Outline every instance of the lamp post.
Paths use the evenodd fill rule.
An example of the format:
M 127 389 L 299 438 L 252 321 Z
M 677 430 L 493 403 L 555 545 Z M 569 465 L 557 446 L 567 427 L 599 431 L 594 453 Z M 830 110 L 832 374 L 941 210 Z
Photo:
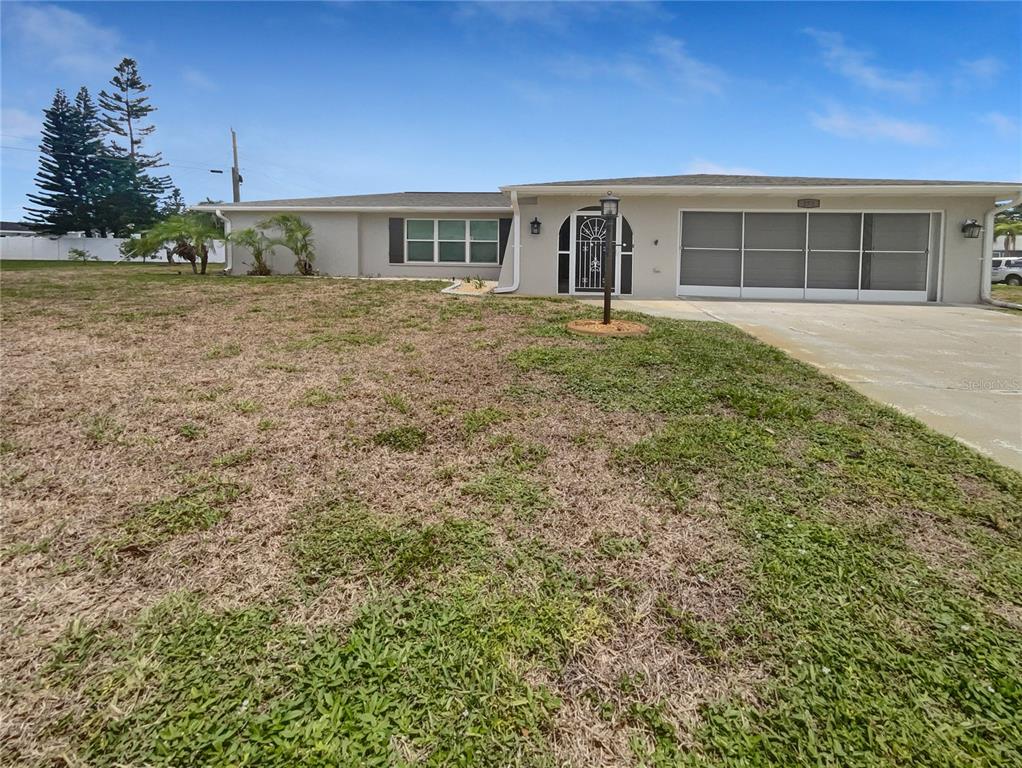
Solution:
M 619 198 L 609 194 L 601 200 L 601 213 L 607 224 L 605 232 L 604 262 L 602 271 L 604 300 L 603 317 L 603 325 L 609 325 L 611 314 L 611 300 L 613 287 L 612 283 L 616 252 L 616 227 L 619 208 Z

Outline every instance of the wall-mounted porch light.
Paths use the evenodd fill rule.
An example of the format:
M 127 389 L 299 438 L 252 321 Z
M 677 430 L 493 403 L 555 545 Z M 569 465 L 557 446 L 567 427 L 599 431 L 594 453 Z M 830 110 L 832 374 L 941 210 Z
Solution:
M 975 219 L 967 219 L 962 225 L 961 230 L 964 237 L 972 239 L 979 238 L 983 230 L 983 226 Z
M 530 223 L 530 231 L 532 235 L 539 235 L 541 231 L 541 223 L 538 218 L 534 218 Z

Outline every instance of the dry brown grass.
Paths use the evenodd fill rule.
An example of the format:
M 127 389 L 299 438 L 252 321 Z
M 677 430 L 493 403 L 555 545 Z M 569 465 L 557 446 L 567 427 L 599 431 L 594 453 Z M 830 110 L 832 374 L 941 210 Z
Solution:
M 135 281 L 121 276 L 83 292 L 79 272 L 48 271 L 42 293 L 37 272 L 6 273 L 3 338 L 3 555 L 0 603 L 8 630 L 0 654 L 5 714 L 0 738 L 22 759 L 48 759 L 71 747 L 45 730 L 76 704 L 39 682 L 55 642 L 71 621 L 126 623 L 174 590 L 196 591 L 212 606 L 236 606 L 294 592 L 294 568 L 285 546 L 294 511 L 341 493 L 360 500 L 377 515 L 425 521 L 454 517 L 485 520 L 499 533 L 498 547 L 520 539 L 544 542 L 614 601 L 613 625 L 578 651 L 559 676 L 545 681 L 564 698 L 552 742 L 568 765 L 630 764 L 626 710 L 631 699 L 666 701 L 666 716 L 685 733 L 699 703 L 751 680 L 756 672 L 707 663 L 683 645 L 664 642 L 658 599 L 707 619 L 722 620 L 734 610 L 741 592 L 743 554 L 716 519 L 710 493 L 687 514 L 665 506 L 644 481 L 617 465 L 614 449 L 651 434 L 655 417 L 601 411 L 508 364 L 508 353 L 544 341 L 525 333 L 539 318 L 565 310 L 565 304 L 441 296 L 437 286 L 340 280 L 232 281 L 222 278 Z M 209 476 L 241 488 L 217 525 L 176 535 L 143 552 L 117 540 L 127 519 L 156 500 L 174 497 Z M 464 486 L 501 465 L 513 444 L 543 445 L 547 456 L 517 472 L 542 489 L 548 504 L 532 516 L 467 494 Z M 288 618 L 301 624 L 344 627 L 373 588 L 357 579 L 341 580 L 309 602 L 293 602 Z M 427 433 L 424 447 L 410 454 L 374 444 L 372 435 L 400 425 L 415 425 Z M 509 416 L 469 436 L 462 425 L 466 412 L 494 408 Z M 624 552 L 607 554 L 608 537 L 638 543 Z M 608 718 L 593 709 L 592 700 L 612 701 L 618 713 Z M 621 692 L 622 674 L 641 681 L 634 692 Z M 724 563 L 710 580 L 700 570 L 706 563 Z

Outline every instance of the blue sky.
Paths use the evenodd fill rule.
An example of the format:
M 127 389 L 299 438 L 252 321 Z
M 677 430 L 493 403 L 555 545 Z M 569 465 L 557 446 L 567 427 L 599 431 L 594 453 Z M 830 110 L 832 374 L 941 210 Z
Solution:
M 1022 178 L 1021 89 L 1022 5 L 1015 3 L 750 3 L 611 4 L 603 3 L 372 4 L 368 3 L 3 3 L 2 8 L 2 214 L 7 220 L 20 218 L 25 193 L 32 191 L 41 114 L 58 86 L 72 93 L 83 83 L 98 94 L 122 55 L 136 57 L 158 111 L 149 148 L 163 150 L 169 172 L 191 203 L 204 197 L 229 198 L 229 177 L 210 175 L 206 169 L 229 167 L 229 126 L 238 130 L 246 199 L 408 190 L 491 190 L 502 184 L 564 179 L 701 172 L 1015 180 Z

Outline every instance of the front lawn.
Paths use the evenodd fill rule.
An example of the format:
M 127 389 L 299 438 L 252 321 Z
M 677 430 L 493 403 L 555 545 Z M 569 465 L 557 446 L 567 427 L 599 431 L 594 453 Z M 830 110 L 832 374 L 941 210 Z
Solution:
M 567 300 L 442 297 L 439 283 L 196 276 L 142 266 L 3 271 L 3 519 L 0 570 L 5 632 L 0 658 L 5 717 L 0 722 L 0 762 L 7 764 L 155 765 L 1010 766 L 1022 755 L 1022 477 L 724 324 L 642 318 L 653 330 L 646 338 L 611 340 L 568 336 L 562 323 L 593 311 Z
M 1022 286 L 1011 286 L 1003 284 L 996 284 L 992 286 L 992 298 L 1019 304 L 1022 304 Z

